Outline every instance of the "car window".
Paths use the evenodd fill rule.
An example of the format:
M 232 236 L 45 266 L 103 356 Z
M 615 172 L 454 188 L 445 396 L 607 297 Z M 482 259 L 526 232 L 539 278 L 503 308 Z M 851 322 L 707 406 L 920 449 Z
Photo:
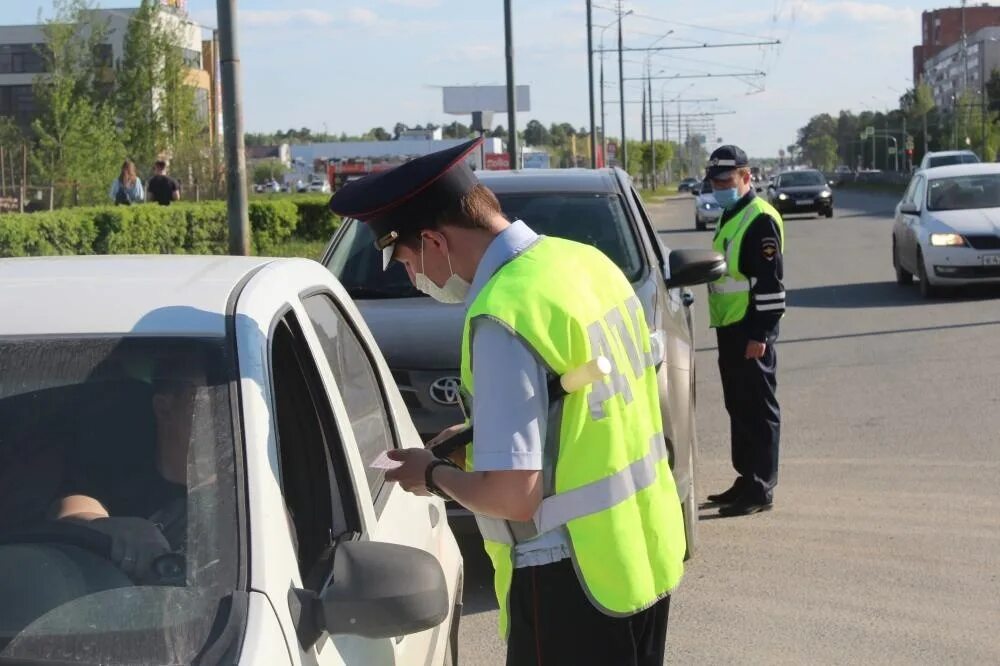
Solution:
M 662 247 L 655 229 L 648 215 L 641 198 L 632 186 L 630 193 L 634 204 L 639 212 L 644 232 L 650 240 L 657 263 L 662 267 L 664 264 L 664 258 L 661 251 Z
M 337 308 L 331 296 L 326 294 L 317 294 L 303 299 L 303 303 L 316 332 L 343 400 L 365 469 L 373 499 L 377 497 L 384 483 L 384 471 L 369 466 L 382 453 L 396 447 L 381 384 L 369 353 L 341 310 Z
M 281 486 L 293 537 L 301 579 L 307 589 L 320 590 L 328 573 L 333 545 L 337 539 L 358 532 L 360 524 L 343 448 L 319 374 L 296 317 L 290 311 L 276 326 L 272 339 L 271 364 Z
M 633 283 L 643 274 L 645 264 L 622 198 L 616 194 L 598 193 L 542 193 L 510 193 L 497 195 L 504 213 L 510 220 L 521 219 L 538 234 L 565 238 L 595 246 L 613 261 Z M 419 297 L 425 296 L 413 287 L 403 266 L 395 261 L 383 272 L 381 254 L 374 246 L 374 237 L 368 225 L 349 219 L 344 223 L 351 225 L 341 235 L 326 264 L 354 299 L 398 298 Z
M 913 177 L 907 187 L 901 200 L 901 203 L 909 203 L 914 201 L 914 194 L 919 177 Z
M 0 661 L 7 663 L 48 663 L 56 654 L 63 663 L 191 663 L 204 653 L 217 628 L 225 626 L 239 582 L 239 542 L 235 464 L 236 442 L 233 434 L 230 387 L 235 371 L 224 342 L 216 338 L 92 337 L 0 338 L 0 590 L 5 591 L 0 609 Z M 102 549 L 100 536 L 82 523 L 50 520 L 52 511 L 69 495 L 88 496 L 104 506 L 111 520 L 127 520 L 159 530 L 171 550 L 162 563 L 132 579 L 115 564 L 114 554 Z
M 922 176 L 918 176 L 916 179 L 913 191 L 913 197 L 912 201 L 916 204 L 918 210 L 922 210 L 926 207 L 925 198 L 925 180 Z
M 1000 174 L 982 174 L 947 178 L 938 178 L 929 182 L 928 189 L 927 206 L 928 210 L 958 210 L 1000 207 Z
M 802 171 L 800 172 L 793 172 L 784 174 L 779 177 L 778 187 L 800 187 L 824 185 L 825 181 L 823 177 L 819 172 L 811 171 Z

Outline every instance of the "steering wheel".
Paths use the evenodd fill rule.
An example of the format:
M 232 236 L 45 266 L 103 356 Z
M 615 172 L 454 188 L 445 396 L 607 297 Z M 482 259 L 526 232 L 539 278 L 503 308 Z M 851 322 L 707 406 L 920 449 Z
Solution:
M 51 520 L 28 529 L 4 534 L 0 534 L 0 545 L 17 544 L 52 544 L 73 546 L 86 550 L 112 562 L 112 538 L 107 535 L 75 522 L 59 520 Z M 151 566 L 151 573 L 157 585 L 184 586 L 186 577 L 186 559 L 182 553 L 167 553 L 155 559 Z

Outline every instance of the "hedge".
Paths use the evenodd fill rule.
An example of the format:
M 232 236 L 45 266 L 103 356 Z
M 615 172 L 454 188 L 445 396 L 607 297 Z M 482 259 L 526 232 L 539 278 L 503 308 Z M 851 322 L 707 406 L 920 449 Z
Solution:
M 213 201 L 197 203 L 179 203 L 166 207 L 153 205 L 86 207 L 34 213 L 0 215 L 0 257 L 79 254 L 224 254 L 228 248 L 228 224 L 225 203 Z M 339 225 L 339 219 L 326 209 L 326 199 L 314 197 L 249 201 L 249 215 L 254 253 L 267 255 L 294 236 L 303 240 L 320 240 L 328 238 Z

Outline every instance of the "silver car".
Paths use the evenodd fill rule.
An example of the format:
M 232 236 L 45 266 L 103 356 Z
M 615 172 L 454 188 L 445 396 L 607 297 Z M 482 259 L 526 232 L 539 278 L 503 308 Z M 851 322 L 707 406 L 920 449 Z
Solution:
M 712 190 L 711 182 L 706 179 L 701 184 L 696 194 L 695 205 L 695 226 L 697 230 L 705 230 L 708 224 L 716 224 L 721 216 L 723 211 L 722 207 L 717 203 Z
M 587 170 L 534 170 L 479 172 L 480 181 L 495 192 L 508 219 L 522 219 L 536 232 L 595 245 L 611 258 L 628 277 L 641 301 L 660 356 L 658 368 L 664 433 L 685 517 L 689 548 L 694 548 L 696 527 L 695 470 L 697 456 L 695 418 L 695 359 L 691 308 L 694 298 L 685 287 L 716 279 L 726 267 L 720 254 L 703 250 L 671 251 L 663 245 L 628 175 L 617 169 Z M 403 267 L 396 264 L 384 272 L 370 229 L 363 223 L 347 219 L 333 238 L 322 259 L 355 300 L 389 364 L 419 432 L 427 440 L 464 418 L 458 404 L 460 341 L 465 310 L 461 305 L 444 305 L 425 297 L 412 286 Z M 463 520 L 464 511 L 455 506 L 450 513 L 455 531 L 466 531 L 473 523 Z
M 915 275 L 919 278 L 919 289 L 925 298 L 936 297 L 942 288 L 984 283 L 1000 284 L 1000 163 L 977 163 L 928 168 L 915 174 L 896 209 L 892 240 L 892 259 L 898 285 L 910 285 Z

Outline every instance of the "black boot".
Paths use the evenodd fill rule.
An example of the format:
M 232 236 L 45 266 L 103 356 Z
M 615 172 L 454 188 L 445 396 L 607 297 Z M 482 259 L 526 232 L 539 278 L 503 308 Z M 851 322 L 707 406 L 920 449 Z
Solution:
M 706 499 L 709 504 L 728 504 L 737 501 L 742 495 L 746 485 L 744 477 L 738 477 L 728 490 L 720 493 L 708 495 Z

